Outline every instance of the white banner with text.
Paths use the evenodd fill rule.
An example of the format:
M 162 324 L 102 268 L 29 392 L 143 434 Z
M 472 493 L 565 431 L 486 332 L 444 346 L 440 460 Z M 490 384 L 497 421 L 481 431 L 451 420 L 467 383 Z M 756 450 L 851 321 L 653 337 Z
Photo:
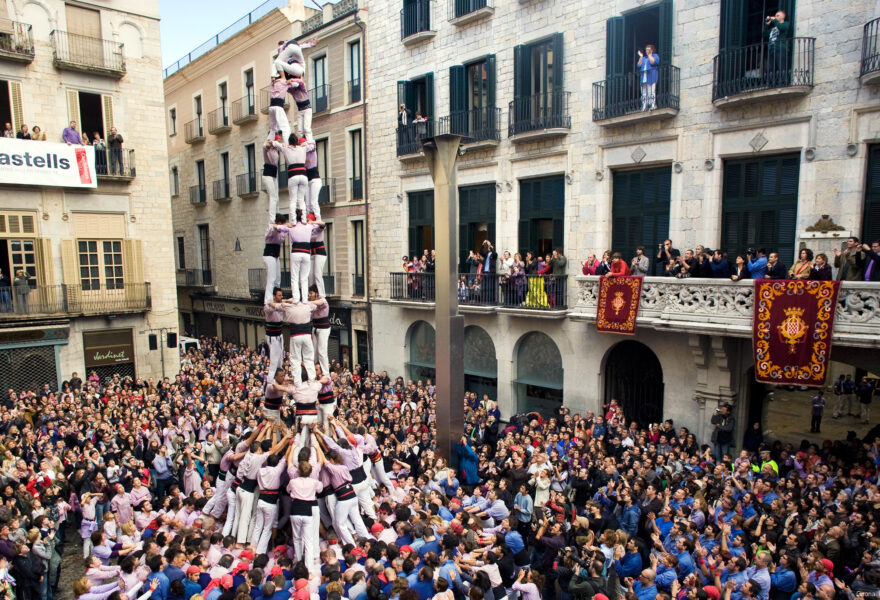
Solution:
M 12 184 L 67 187 L 76 188 L 97 188 L 94 147 L 80 146 L 57 143 L 6 138 L 0 138 L 0 184 Z

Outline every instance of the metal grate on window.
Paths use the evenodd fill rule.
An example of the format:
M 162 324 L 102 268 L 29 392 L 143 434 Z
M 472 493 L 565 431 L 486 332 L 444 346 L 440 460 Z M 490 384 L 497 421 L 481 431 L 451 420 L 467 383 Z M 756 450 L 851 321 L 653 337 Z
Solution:
M 23 348 L 0 349 L 0 390 L 12 389 L 19 393 L 23 391 L 38 391 L 45 384 L 49 384 L 49 390 L 58 390 L 57 367 L 54 346 L 38 346 Z

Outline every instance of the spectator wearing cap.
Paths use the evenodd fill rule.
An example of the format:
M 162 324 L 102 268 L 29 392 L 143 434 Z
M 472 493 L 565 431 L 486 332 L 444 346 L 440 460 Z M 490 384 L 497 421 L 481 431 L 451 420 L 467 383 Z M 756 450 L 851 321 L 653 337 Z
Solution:
M 203 588 L 199 583 L 199 579 L 202 573 L 200 567 L 196 566 L 189 566 L 186 571 L 186 577 L 183 582 L 185 592 L 184 596 L 187 600 L 196 594 L 202 594 Z

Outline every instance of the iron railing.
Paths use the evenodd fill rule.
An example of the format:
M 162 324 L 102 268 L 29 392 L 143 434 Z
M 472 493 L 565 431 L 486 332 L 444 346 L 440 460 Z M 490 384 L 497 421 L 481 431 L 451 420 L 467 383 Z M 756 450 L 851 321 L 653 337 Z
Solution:
M 213 134 L 222 133 L 231 129 L 227 107 L 220 107 L 208 113 L 208 133 Z
M 351 177 L 350 179 L 351 201 L 363 200 L 363 181 L 362 177 Z
M 348 89 L 348 99 L 349 103 L 355 103 L 360 101 L 362 97 L 362 91 L 360 79 L 353 79 L 347 83 Z
M 151 296 L 150 283 L 127 283 L 108 286 L 105 281 L 98 286 L 91 285 L 87 286 L 67 284 L 21 288 L 17 287 L 0 287 L 0 321 L 11 319 L 37 316 L 56 315 L 70 316 L 112 314 L 122 312 L 135 312 L 146 311 L 151 308 Z
M 815 38 L 800 37 L 771 44 L 765 42 L 723 51 L 714 57 L 713 101 L 723 98 L 758 90 L 805 86 L 811 88 L 814 84 L 814 52 Z
M 453 20 L 486 8 L 494 8 L 494 2 L 491 0 L 451 0 L 449 3 L 449 20 Z
M 337 19 L 354 12 L 358 10 L 358 0 L 341 0 L 333 6 L 333 18 Z
M 315 30 L 319 28 L 323 25 L 323 12 L 318 12 L 318 13 L 307 19 L 303 21 L 302 30 L 303 35 L 310 33 Z
M 35 55 L 32 28 L 30 24 L 0 19 L 0 55 L 9 58 L 26 62 L 32 61 Z
M 322 178 L 322 186 L 319 192 L 319 204 L 328 204 L 335 201 L 336 189 L 336 178 Z
M 230 180 L 228 179 L 219 179 L 212 182 L 213 192 L 212 196 L 215 201 L 228 201 L 232 198 Z
M 201 268 L 199 269 L 185 269 L 177 271 L 177 285 L 183 287 L 209 287 L 213 285 L 213 276 L 211 268 Z
M 462 136 L 462 143 L 467 143 L 492 140 L 500 141 L 501 135 L 500 131 L 501 113 L 500 108 L 492 107 L 485 107 L 465 111 L 455 112 L 447 116 L 440 118 L 437 127 L 437 134 L 450 133 Z
M 356 274 L 352 274 L 352 296 L 359 297 L 364 297 L 365 293 L 365 278 L 364 274 Z
M 189 188 L 190 198 L 191 204 L 198 205 L 202 205 L 206 204 L 207 200 L 206 188 L 204 186 L 194 185 Z
M 232 102 L 231 106 L 232 110 L 232 119 L 234 124 L 239 125 L 258 120 L 257 109 L 255 99 L 246 96 Z
M 259 90 L 259 106 L 260 110 L 263 114 L 267 114 L 271 99 L 270 92 L 270 88 L 268 86 Z M 284 101 L 284 107 L 285 111 L 291 106 L 291 98 L 290 94 L 286 94 Z
M 126 69 L 122 51 L 123 47 L 122 43 L 71 33 L 65 31 L 53 30 L 50 35 L 54 51 L 54 60 L 57 65 L 80 70 L 101 70 L 120 76 L 124 74 Z
M 567 310 L 567 289 L 568 279 L 566 275 L 522 275 L 515 277 L 496 274 L 458 273 L 458 299 L 461 304 L 544 310 Z M 391 300 L 426 302 L 435 302 L 436 296 L 435 273 L 398 273 L 391 273 Z
M 670 65 L 659 65 L 654 74 L 637 72 L 611 77 L 593 84 L 593 100 L 592 117 L 593 121 L 600 121 L 652 109 L 679 109 L 680 87 L 680 68 Z M 649 82 L 654 82 L 652 88 Z
M 99 178 L 114 179 L 132 179 L 136 176 L 135 155 L 135 149 L 111 148 L 101 149 L 95 148 L 95 164 L 96 172 Z
M 569 102 L 570 92 L 559 90 L 552 90 L 547 92 L 516 98 L 509 104 L 508 122 L 509 120 L 508 135 L 510 136 L 533 131 L 549 129 L 571 129 L 571 117 L 569 111 Z
M 204 141 L 205 138 L 204 125 L 202 118 L 200 116 L 195 119 L 184 124 L 184 138 L 186 143 L 194 143 Z
M 401 39 L 403 40 L 418 33 L 431 31 L 431 0 L 416 0 L 413 2 L 406 3 L 400 13 L 401 23 Z
M 164 69 L 164 77 L 166 78 L 206 53 L 223 42 L 229 39 L 275 9 L 288 6 L 288 0 L 268 0 L 223 30 L 171 65 Z
M 397 127 L 397 156 L 401 156 L 419 153 L 421 149 L 421 140 L 427 137 L 434 137 L 436 128 L 436 121 L 421 121 Z
M 860 76 L 880 71 L 880 17 L 869 22 L 864 25 L 860 69 Z
M 236 175 L 236 181 L 237 195 L 240 197 L 244 197 L 252 195 L 258 195 L 260 191 L 258 183 L 258 173 L 245 173 Z
M 329 109 L 330 105 L 330 96 L 331 88 L 330 84 L 324 84 L 309 90 L 309 96 L 313 110 L 313 114 L 321 113 Z

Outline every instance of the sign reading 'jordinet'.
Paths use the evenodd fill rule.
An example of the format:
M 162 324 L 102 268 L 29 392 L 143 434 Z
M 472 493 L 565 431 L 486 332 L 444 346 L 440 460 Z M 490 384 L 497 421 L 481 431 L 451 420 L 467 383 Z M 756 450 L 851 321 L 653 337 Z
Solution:
M 85 364 L 87 368 L 92 367 L 134 362 L 134 353 L 132 331 L 128 330 L 114 330 L 83 333 L 83 340 Z
M 0 138 L 0 184 L 14 184 L 87 188 L 97 187 L 95 167 L 95 155 L 93 147 L 7 138 Z

